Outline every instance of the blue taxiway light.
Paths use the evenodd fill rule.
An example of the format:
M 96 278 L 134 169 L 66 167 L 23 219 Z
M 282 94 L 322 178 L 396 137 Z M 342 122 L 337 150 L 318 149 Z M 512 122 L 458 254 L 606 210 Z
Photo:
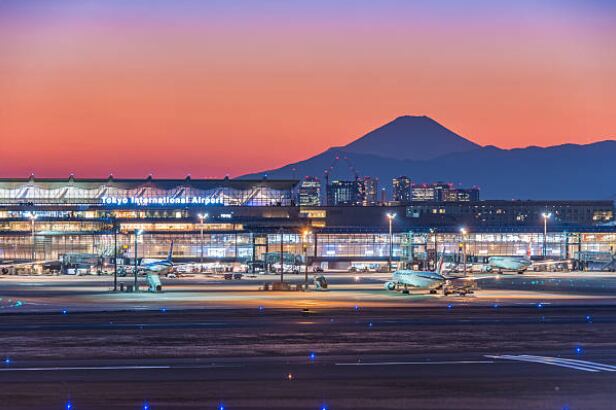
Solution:
M 166 313 L 167 312 L 167 308 L 163 307 L 159 310 L 163 313 Z
M 373 323 L 371 322 L 369 322 L 368 326 L 371 327 L 373 327 Z
M 537 306 L 537 308 L 543 308 L 543 304 L 541 303 L 539 303 L 535 306 Z
M 67 315 L 68 314 L 68 310 L 67 309 L 63 309 L 62 312 L 63 315 Z
M 580 346 L 576 346 L 575 348 L 575 352 L 579 354 L 583 352 L 583 348 Z
M 6 357 L 4 360 L 5 365 L 8 366 L 10 365 L 12 361 L 11 360 L 9 357 Z
M 494 309 L 499 308 L 499 304 L 493 304 L 493 308 L 496 308 Z
M 590 315 L 587 315 L 585 318 L 586 321 L 592 321 L 592 319 Z
M 67 410 L 72 410 L 73 408 L 72 402 L 69 399 L 66 403 L 65 408 Z
M 260 306 L 258 307 L 259 311 L 263 311 L 264 309 L 264 307 L 262 306 Z
M 316 353 L 312 352 L 309 355 L 310 360 L 313 361 L 316 359 Z
M 226 409 L 224 405 L 223 404 L 219 404 L 218 408 L 216 409 L 220 410 L 224 410 Z
M 149 404 L 147 401 L 143 403 L 142 410 L 149 410 L 151 409 Z
M 453 308 L 453 304 L 448 304 L 447 307 L 448 309 L 452 309 Z
M 359 310 L 359 306 L 357 305 L 355 305 L 354 308 L 355 311 L 358 311 Z

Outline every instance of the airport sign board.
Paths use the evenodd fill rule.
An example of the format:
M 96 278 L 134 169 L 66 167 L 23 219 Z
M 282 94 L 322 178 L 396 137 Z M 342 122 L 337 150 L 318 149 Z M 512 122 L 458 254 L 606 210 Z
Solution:
M 139 206 L 162 205 L 184 205 L 188 206 L 193 205 L 203 206 L 220 205 L 224 205 L 223 198 L 222 196 L 199 196 L 177 197 L 170 196 L 150 197 L 145 197 L 132 196 L 128 197 L 101 197 L 101 204 L 107 206 Z

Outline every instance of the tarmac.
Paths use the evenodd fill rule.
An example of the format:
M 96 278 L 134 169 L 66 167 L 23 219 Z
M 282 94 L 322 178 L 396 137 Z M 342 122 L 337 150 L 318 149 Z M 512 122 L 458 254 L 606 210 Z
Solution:
M 22 410 L 71 408 L 75 410 L 130 409 L 455 409 L 603 409 L 613 406 L 616 377 L 616 308 L 612 291 L 616 288 L 616 275 L 601 273 L 507 275 L 482 279 L 473 297 L 437 297 L 425 294 L 409 295 L 386 291 L 382 286 L 388 275 L 353 275 L 338 273 L 329 275 L 329 291 L 267 292 L 257 290 L 266 281 L 278 280 L 273 276 L 226 281 L 219 278 L 189 277 L 164 280 L 162 293 L 123 294 L 110 292 L 110 277 L 0 277 L 0 359 L 0 407 Z M 303 277 L 289 277 L 299 284 Z

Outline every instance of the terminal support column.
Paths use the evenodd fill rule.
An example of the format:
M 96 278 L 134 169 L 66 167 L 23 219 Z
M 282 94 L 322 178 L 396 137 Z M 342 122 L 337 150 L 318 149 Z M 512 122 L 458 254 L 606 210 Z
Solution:
M 117 223 L 115 219 L 114 218 L 113 224 L 114 246 L 114 279 L 113 292 L 117 291 L 117 236 L 118 232 Z
M 281 270 L 280 281 L 282 284 L 284 281 L 284 252 L 283 254 L 284 248 L 284 242 L 283 229 L 281 226 L 280 231 L 280 265 Z
M 134 235 L 135 239 L 134 246 L 135 255 L 134 256 L 134 287 L 133 291 L 135 292 L 137 291 L 138 281 L 138 230 L 135 230 Z

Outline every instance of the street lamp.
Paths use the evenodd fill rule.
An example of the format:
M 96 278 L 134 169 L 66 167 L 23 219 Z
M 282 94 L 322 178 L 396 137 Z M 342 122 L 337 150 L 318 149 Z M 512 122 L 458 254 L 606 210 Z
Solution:
M 138 236 L 142 235 L 144 230 L 140 229 L 135 229 L 134 234 L 135 239 L 134 242 L 134 249 L 135 253 L 134 258 L 134 291 L 137 292 L 138 290 Z
M 429 231 L 433 236 L 434 246 L 434 265 L 435 271 L 437 270 L 438 266 L 438 256 L 437 237 L 437 229 L 435 228 L 430 228 Z
M 31 239 L 32 245 L 31 256 L 31 260 L 34 261 L 35 259 L 35 220 L 39 217 L 34 212 L 30 212 L 28 215 L 29 220 L 30 218 L 31 224 Z
M 467 266 L 467 262 L 466 243 L 466 236 L 468 232 L 467 232 L 466 228 L 462 227 L 461 229 L 460 227 L 460 233 L 462 234 L 463 246 L 463 271 L 466 276 Z
M 551 212 L 543 212 L 542 215 L 544 223 L 543 247 L 543 259 L 546 259 L 547 255 L 547 220 L 551 218 L 552 214 Z
M 204 220 L 208 218 L 210 214 L 206 213 L 199 213 L 198 216 L 200 220 L 200 271 L 203 272 L 204 254 Z
M 280 280 L 281 284 L 284 283 L 284 233 L 282 225 L 280 228 Z
M 387 212 L 386 216 L 388 220 L 389 228 L 389 247 L 388 264 L 389 272 L 393 271 L 392 270 L 392 266 L 393 244 L 393 238 L 392 225 L 393 221 L 396 217 L 397 213 L 391 213 Z
M 117 290 L 117 275 L 118 271 L 117 262 L 118 257 L 117 252 L 117 237 L 119 229 L 118 230 L 117 220 L 115 216 L 113 218 L 113 224 L 112 229 L 113 227 L 114 251 L 113 255 L 114 261 L 113 260 L 114 266 L 114 270 L 113 291 L 116 292 Z
M 307 253 L 308 243 L 307 241 L 308 237 L 311 233 L 312 232 L 308 229 L 304 229 L 302 236 L 302 244 L 304 256 L 305 272 L 305 279 L 304 286 L 305 290 L 308 290 L 308 272 Z

